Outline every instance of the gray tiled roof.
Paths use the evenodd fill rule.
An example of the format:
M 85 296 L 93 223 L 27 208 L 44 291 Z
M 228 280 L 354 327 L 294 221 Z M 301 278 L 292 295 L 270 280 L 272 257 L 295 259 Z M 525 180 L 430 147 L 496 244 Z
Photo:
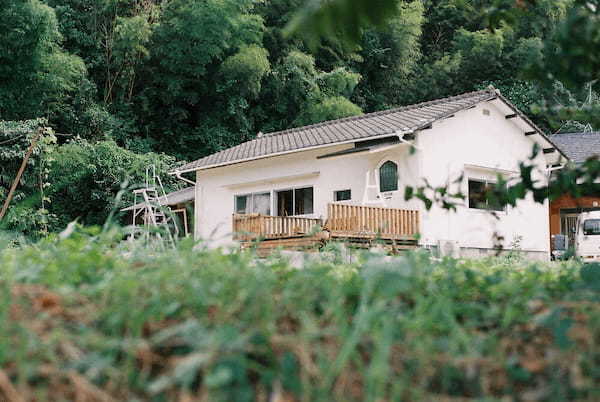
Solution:
M 576 163 L 582 163 L 589 158 L 595 156 L 600 156 L 600 132 L 593 132 L 587 133 L 583 132 L 581 133 L 572 133 L 556 134 L 549 137 L 553 143 L 567 155 L 572 162 Z
M 190 201 L 194 199 L 195 195 L 195 186 L 191 186 L 184 189 L 176 191 L 166 194 L 166 200 L 164 200 L 164 197 L 160 197 L 160 205 L 174 205 Z M 122 209 L 124 211 L 132 210 L 136 207 L 141 207 L 145 204 L 143 202 L 136 204 L 134 207 L 133 205 Z
M 357 141 L 392 134 L 399 131 L 406 132 L 412 132 L 427 126 L 436 121 L 484 101 L 495 98 L 499 94 L 492 88 L 483 90 L 393 109 L 330 121 L 271 133 L 218 152 L 187 164 L 176 170 L 181 172 L 232 164 L 248 160 L 257 159 L 283 153 L 297 151 L 317 146 L 333 145 L 339 143 Z

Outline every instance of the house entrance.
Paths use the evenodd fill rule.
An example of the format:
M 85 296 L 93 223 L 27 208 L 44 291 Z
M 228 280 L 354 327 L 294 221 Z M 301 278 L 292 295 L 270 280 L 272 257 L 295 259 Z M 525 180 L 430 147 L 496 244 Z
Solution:
M 560 226 L 561 230 L 561 234 L 562 234 L 568 237 L 568 244 L 571 246 L 575 244 L 575 239 L 579 214 L 575 213 L 561 213 L 560 218 L 561 225 Z

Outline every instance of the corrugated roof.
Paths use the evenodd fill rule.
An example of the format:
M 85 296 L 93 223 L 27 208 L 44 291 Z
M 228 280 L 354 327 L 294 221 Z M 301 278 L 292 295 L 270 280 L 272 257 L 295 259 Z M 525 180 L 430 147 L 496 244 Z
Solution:
M 357 141 L 380 136 L 392 134 L 399 131 L 404 132 L 411 132 L 427 126 L 436 121 L 484 101 L 492 99 L 498 96 L 497 92 L 492 88 L 483 90 L 393 109 L 314 124 L 266 134 L 228 149 L 223 150 L 187 164 L 177 169 L 181 172 L 233 164 L 247 160 L 257 159 L 283 153 L 298 151 L 311 147 L 331 145 L 338 143 Z
M 575 163 L 583 163 L 588 159 L 595 156 L 600 156 L 600 132 L 581 132 L 579 133 L 567 133 L 551 135 L 550 137 L 551 141 L 569 157 L 569 159 Z
M 163 196 L 160 199 L 160 205 L 174 205 L 190 201 L 194 199 L 195 195 L 195 186 L 191 186 L 184 189 L 176 191 L 166 194 L 166 201 Z M 139 203 L 134 206 L 130 206 L 122 209 L 124 211 L 132 210 L 136 207 L 141 208 L 145 203 Z

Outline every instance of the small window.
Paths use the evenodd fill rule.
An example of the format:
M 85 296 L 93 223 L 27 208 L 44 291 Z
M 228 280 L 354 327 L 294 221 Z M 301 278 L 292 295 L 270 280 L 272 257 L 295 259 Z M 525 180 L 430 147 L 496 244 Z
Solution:
M 490 195 L 496 190 L 497 184 L 493 182 L 489 182 L 484 180 L 477 180 L 469 179 L 468 184 L 468 198 L 469 208 L 476 209 L 499 211 L 504 211 L 504 207 Z
M 334 194 L 334 201 L 344 201 L 351 200 L 351 190 L 349 189 L 347 190 L 343 190 L 335 191 Z
M 387 161 L 379 167 L 380 188 L 380 192 L 387 192 L 394 191 L 398 190 L 398 169 L 397 164 L 391 161 Z

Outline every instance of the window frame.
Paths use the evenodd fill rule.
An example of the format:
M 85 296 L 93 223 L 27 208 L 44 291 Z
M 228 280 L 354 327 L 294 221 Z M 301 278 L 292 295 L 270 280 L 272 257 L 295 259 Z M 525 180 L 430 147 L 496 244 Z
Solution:
M 334 202 L 340 202 L 351 201 L 352 199 L 352 189 L 350 188 L 348 189 L 338 190 L 334 190 L 333 193 L 333 198 Z M 344 192 L 348 192 L 349 198 L 345 199 L 338 199 L 338 197 L 337 197 L 339 193 L 346 193 Z
M 390 159 L 384 159 L 377 165 L 377 178 L 379 189 L 378 187 L 379 192 L 383 194 L 388 193 L 392 193 L 398 191 L 400 187 L 399 184 L 399 165 L 397 161 Z M 382 185 L 382 181 L 381 170 L 385 164 L 389 164 L 387 163 L 392 163 L 395 167 L 396 170 L 395 174 L 396 178 L 395 183 L 395 189 L 389 190 L 383 190 Z
M 234 194 L 234 213 L 241 215 L 254 214 L 258 212 L 243 212 L 245 213 L 238 212 L 237 206 L 237 202 L 238 198 L 243 197 L 248 197 L 246 203 L 246 210 L 252 211 L 254 208 L 254 195 L 264 195 L 269 194 L 269 213 L 265 216 L 272 216 L 273 208 L 273 192 L 269 190 L 265 191 L 259 191 L 248 193 Z
M 487 197 L 485 199 L 486 208 L 479 208 L 471 205 L 470 186 L 470 182 L 475 182 L 483 184 L 485 188 L 490 185 L 498 186 L 498 181 L 479 177 L 467 177 L 467 206 L 469 210 L 473 211 L 477 211 L 499 213 L 507 213 L 507 206 L 502 207 L 502 209 L 497 209 L 489 207 L 489 201 Z
M 586 223 L 590 222 L 591 221 L 596 222 L 600 221 L 600 219 L 596 218 L 587 218 L 586 220 L 585 218 L 581 226 L 582 230 L 582 234 L 585 236 L 600 236 L 600 233 L 589 233 L 586 228 Z
M 287 216 L 292 217 L 303 217 L 310 216 L 315 214 L 315 186 L 312 184 L 308 185 L 304 185 L 293 187 L 288 187 L 276 189 L 273 190 L 274 197 L 272 198 L 274 203 L 272 210 L 273 216 L 280 216 L 276 215 L 279 208 L 277 196 L 277 193 L 284 191 L 292 191 L 292 208 L 293 214 Z M 312 188 L 312 212 L 303 214 L 296 214 L 296 190 L 308 189 L 306 188 Z
M 305 186 L 301 187 L 297 187 L 293 189 L 293 207 L 294 215 L 291 216 L 304 216 L 313 215 L 314 213 L 314 196 L 315 192 L 314 190 L 314 186 Z M 296 192 L 300 190 L 305 190 L 307 189 L 311 189 L 311 212 L 301 214 L 297 214 L 296 211 L 297 206 L 296 199 L 297 199 Z

